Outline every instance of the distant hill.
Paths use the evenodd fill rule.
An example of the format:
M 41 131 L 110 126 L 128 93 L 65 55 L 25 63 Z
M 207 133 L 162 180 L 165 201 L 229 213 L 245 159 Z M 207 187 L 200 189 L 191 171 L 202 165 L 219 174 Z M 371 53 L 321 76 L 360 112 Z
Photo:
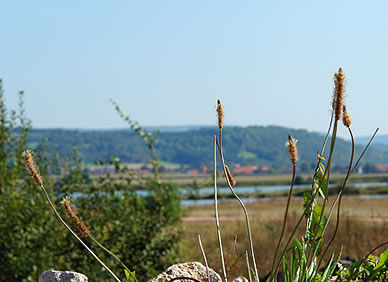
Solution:
M 183 132 L 187 131 L 201 129 L 199 128 L 212 127 L 210 126 L 192 125 L 189 125 L 185 126 L 144 126 L 145 129 L 151 131 L 170 132 Z
M 300 141 L 297 142 L 301 164 L 313 165 L 316 161 L 317 151 L 322 146 L 323 134 L 300 129 L 293 129 L 275 126 L 250 126 L 248 127 L 225 127 L 223 137 L 224 151 L 226 159 L 230 164 L 269 166 L 276 168 L 281 168 L 289 166 L 287 149 L 284 144 L 289 133 Z M 85 163 L 92 164 L 98 161 L 111 160 L 112 156 L 118 156 L 122 162 L 147 162 L 150 158 L 149 153 L 141 138 L 129 129 L 111 130 L 80 130 L 58 129 L 32 129 L 28 140 L 31 148 L 39 150 L 46 138 L 49 142 L 49 153 L 53 154 L 56 150 L 62 155 L 69 156 L 73 147 L 77 147 Z M 180 127 L 180 130 L 162 130 L 159 134 L 159 141 L 156 147 L 160 159 L 167 162 L 194 167 L 199 167 L 203 165 L 211 166 L 213 158 L 213 136 L 219 132 L 217 127 L 200 127 L 192 129 Z M 350 154 L 350 143 L 337 138 L 336 147 L 336 156 L 334 160 L 334 165 L 347 165 Z M 373 148 L 365 155 L 364 163 L 388 163 L 388 151 Z M 362 149 L 359 145 L 356 149 L 356 156 L 361 153 Z
M 384 151 L 388 151 L 388 134 L 384 135 L 376 135 L 371 145 L 371 149 L 372 148 L 378 149 Z M 362 144 L 367 144 L 369 141 L 371 137 L 360 137 L 356 139 L 357 143 Z

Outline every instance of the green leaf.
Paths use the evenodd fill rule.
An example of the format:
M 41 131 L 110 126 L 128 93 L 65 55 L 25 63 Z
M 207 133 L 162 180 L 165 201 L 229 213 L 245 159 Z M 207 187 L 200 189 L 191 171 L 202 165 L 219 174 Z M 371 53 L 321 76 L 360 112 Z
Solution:
M 330 272 L 329 271 L 332 265 L 334 257 L 334 251 L 333 251 L 330 258 L 329 263 L 328 263 L 326 268 L 323 274 L 322 275 L 322 280 L 320 281 L 327 281 L 329 277 L 329 274 L 330 276 L 332 275 L 328 273 Z
M 322 206 L 321 206 L 317 204 L 314 208 L 312 220 L 312 224 L 313 226 L 318 224 L 320 217 L 322 213 Z
M 290 278 L 291 282 L 293 278 L 294 278 L 297 271 L 297 261 L 295 257 L 295 248 L 292 248 L 290 260 L 290 267 L 289 265 L 290 270 L 290 274 L 291 274 Z
M 312 195 L 311 196 L 311 192 L 304 192 L 304 207 L 307 208 L 310 203 Z
M 124 271 L 126 276 L 126 280 L 124 281 L 129 282 L 136 282 L 135 276 L 135 272 L 134 271 L 132 272 L 128 272 L 125 268 Z
M 286 253 L 283 257 L 283 263 L 284 273 L 284 277 L 286 282 L 291 282 L 290 279 L 290 274 L 288 269 L 288 265 L 286 259 Z
M 381 266 L 382 266 L 388 263 L 388 248 L 380 255 L 378 264 L 375 266 L 374 270 L 375 270 Z
M 349 268 L 350 276 L 352 277 L 356 276 L 360 272 L 359 267 L 363 261 L 363 259 L 360 259 L 358 260 L 352 264 Z M 354 272 L 357 270 L 358 268 L 358 272 Z
M 327 192 L 328 187 L 327 183 L 325 179 L 323 179 L 323 175 L 324 173 L 320 174 L 319 173 L 316 177 L 314 185 L 314 188 L 319 190 L 319 192 L 323 199 L 326 199 Z
M 386 266 L 388 266 L 388 261 L 386 265 L 381 265 L 379 268 L 371 270 L 369 275 L 365 277 L 366 279 L 371 280 L 377 273 L 378 275 L 380 271 L 382 272 L 386 272 Z
M 322 174 L 323 176 L 324 174 L 325 168 L 323 164 L 321 163 L 320 162 L 319 167 L 320 171 Z
M 297 238 L 295 237 L 293 237 L 295 243 L 298 251 L 299 259 L 299 264 L 302 269 L 302 273 L 306 265 L 306 258 L 304 250 L 301 244 Z
M 298 250 L 299 259 L 303 259 L 301 258 L 304 257 L 304 252 L 302 246 L 299 241 L 295 236 L 294 239 L 293 237 L 295 243 Z
M 324 242 L 324 238 L 320 238 L 316 240 L 312 245 L 313 251 L 315 252 L 315 256 L 318 257 L 321 252 Z
M 322 279 L 322 281 L 328 281 L 329 278 L 331 278 L 338 263 L 341 257 L 342 253 L 342 247 L 341 250 L 337 258 L 332 264 L 330 267 L 330 263 L 327 267 L 329 270 L 328 269 L 327 275 L 325 279 Z M 334 252 L 333 250 L 333 254 L 334 256 Z

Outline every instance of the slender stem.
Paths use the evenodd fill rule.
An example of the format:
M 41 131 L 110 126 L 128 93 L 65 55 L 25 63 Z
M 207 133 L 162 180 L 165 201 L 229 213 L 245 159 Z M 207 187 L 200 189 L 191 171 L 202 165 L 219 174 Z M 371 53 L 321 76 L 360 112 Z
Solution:
M 364 149 L 362 153 L 354 166 L 351 172 L 352 175 L 353 173 L 353 172 L 357 167 L 363 156 L 369 147 L 374 138 L 377 134 L 379 130 L 379 128 L 377 128 L 374 133 L 367 145 Z
M 57 211 L 50 198 L 46 190 L 43 185 L 40 185 L 48 202 L 53 211 L 60 221 L 71 234 L 82 244 L 97 261 L 114 277 L 117 281 L 121 282 L 119 278 L 104 264 L 101 260 L 77 235 L 65 222 L 62 218 Z
M 220 253 L 223 274 L 225 282 L 227 282 L 227 274 L 224 259 L 223 249 L 221 236 L 219 220 L 218 209 L 217 187 L 217 177 L 216 156 L 216 152 L 217 154 L 216 145 L 216 136 L 214 136 L 214 201 L 215 217 L 216 221 L 217 235 Z
M 319 218 L 318 222 L 315 225 L 316 227 L 312 238 L 316 238 L 319 227 L 323 218 L 326 205 L 326 204 L 328 200 L 328 193 L 330 177 L 331 166 L 331 162 L 334 150 L 336 139 L 337 132 L 338 128 L 338 120 L 334 120 L 334 126 L 331 140 L 329 156 L 327 164 L 323 175 L 318 187 L 318 191 L 326 176 L 326 179 L 327 187 L 324 201 L 322 205 L 322 209 Z M 312 252 L 312 248 L 311 247 L 308 252 L 307 258 L 306 260 L 308 264 Z M 315 256 L 318 249 L 318 247 L 315 249 L 311 258 L 311 262 L 315 261 L 314 260 L 314 256 Z M 302 277 L 304 276 L 305 270 L 308 268 L 304 268 L 302 273 Z M 322 236 L 319 240 L 319 242 L 322 240 Z M 319 246 L 319 243 L 318 244 L 317 246 Z
M 324 150 L 325 148 L 330 134 L 331 128 L 333 124 L 334 116 L 334 111 L 332 111 L 331 117 L 329 125 L 329 130 L 328 128 L 327 134 L 325 138 L 324 142 L 321 149 L 321 153 L 323 156 Z
M 122 266 L 123 267 L 127 270 L 132 277 L 133 279 L 134 277 L 135 281 L 139 281 L 137 279 L 124 263 L 112 252 L 104 246 L 91 235 L 89 235 L 89 236 L 95 244 L 96 244 L 101 248 L 108 253 L 118 261 Z
M 317 188 L 316 186 L 316 182 L 323 156 L 326 145 L 329 138 L 334 118 L 334 111 L 332 111 L 331 117 L 328 130 L 324 141 L 321 148 L 321 151 L 318 151 L 318 155 L 317 164 L 314 172 L 312 184 L 312 190 L 311 195 L 315 190 L 319 190 L 320 186 L 321 185 L 323 181 L 323 176 Z M 313 213 L 312 211 L 314 210 L 316 204 L 316 200 L 318 200 L 318 194 L 314 194 L 317 196 L 314 196 L 313 201 L 309 209 L 311 211 L 310 214 L 306 220 L 306 232 L 310 231 L 312 221 Z M 308 252 L 307 259 L 307 265 L 308 265 L 311 252 L 311 248 L 310 247 Z M 304 240 L 303 243 L 303 248 L 307 250 L 308 241 Z M 304 275 L 304 271 L 303 270 L 302 276 Z
M 210 277 L 208 264 L 205 252 L 203 248 L 203 247 L 201 239 L 200 234 L 198 234 L 198 239 L 202 255 L 206 266 L 206 270 L 207 274 L 208 282 L 210 282 Z
M 237 235 L 235 235 L 234 240 L 234 245 L 237 257 L 238 256 L 239 257 L 240 256 L 238 251 L 237 242 Z
M 272 265 L 272 269 L 274 269 L 276 258 L 280 245 L 281 242 L 283 237 L 286 224 L 289 206 L 290 205 L 290 201 L 295 180 L 296 168 L 296 166 L 297 165 L 293 164 L 293 171 L 291 185 L 288 195 L 288 198 L 285 212 L 283 222 L 280 238 L 279 238 L 275 252 Z M 271 279 L 273 275 L 271 272 Z
M 319 262 L 315 272 L 317 273 L 321 264 L 322 260 L 326 253 L 329 248 L 333 242 L 336 235 L 338 231 L 340 219 L 340 211 L 343 194 L 347 183 L 350 177 L 351 170 L 354 157 L 354 148 L 355 150 L 354 138 L 351 130 L 349 126 L 348 129 L 351 138 L 352 146 L 350 162 L 348 168 L 348 170 L 341 189 L 337 198 L 333 204 L 332 207 L 334 207 L 338 199 L 337 213 L 337 217 L 336 226 L 333 234 L 322 255 Z M 329 218 L 326 223 L 325 229 L 329 222 L 330 218 Z M 331 217 L 331 213 L 332 209 L 330 212 Z
M 251 272 L 249 262 L 249 257 L 247 249 L 245 252 L 246 257 L 246 261 L 248 273 L 249 281 L 252 282 Z
M 250 225 L 248 213 L 246 208 L 245 205 L 240 198 L 236 193 L 233 188 L 228 177 L 227 176 L 226 167 L 224 158 L 222 148 L 218 142 L 217 143 L 218 148 L 220 155 L 222 164 L 225 178 L 228 185 L 232 193 L 236 199 L 237 199 L 241 206 L 244 212 L 245 216 L 245 221 L 246 221 L 249 244 L 252 260 L 255 273 L 255 277 L 256 276 L 258 281 L 259 281 L 259 277 L 256 264 L 253 246 L 253 242 L 252 237 Z
M 240 254 L 229 269 L 228 268 L 228 272 L 232 272 L 231 271 L 235 265 L 242 257 L 245 253 L 246 252 L 244 252 Z

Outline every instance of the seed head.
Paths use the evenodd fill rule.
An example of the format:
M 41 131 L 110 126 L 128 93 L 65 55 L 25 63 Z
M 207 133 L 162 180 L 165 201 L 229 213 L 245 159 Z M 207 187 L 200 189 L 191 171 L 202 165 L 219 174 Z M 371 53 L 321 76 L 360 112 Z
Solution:
M 91 232 L 90 231 L 85 224 L 81 221 L 72 208 L 70 198 L 66 197 L 61 201 L 61 203 L 63 206 L 67 215 L 72 221 L 77 228 L 78 228 L 82 235 L 83 235 L 86 237 L 90 236 Z
M 349 128 L 351 124 L 350 112 L 348 111 L 347 110 L 345 104 L 343 107 L 343 113 L 342 120 L 344 125 Z
M 218 117 L 218 125 L 221 130 L 223 128 L 224 112 L 222 102 L 221 104 L 220 100 L 217 100 L 217 107 L 216 109 Z
M 298 153 L 296 144 L 298 140 L 293 138 L 291 135 L 288 135 L 288 140 L 285 144 L 285 145 L 288 149 L 290 161 L 291 161 L 293 165 L 295 165 L 298 159 Z
M 333 97 L 333 109 L 335 113 L 335 120 L 340 120 L 342 113 L 343 102 L 345 89 L 345 75 L 341 68 L 340 68 L 338 72 L 334 74 L 334 81 L 335 85 Z
M 232 187 L 236 185 L 236 181 L 233 176 L 228 166 L 226 165 L 225 164 L 226 174 L 226 175 Z
M 39 172 L 39 170 L 33 159 L 32 154 L 30 150 L 25 150 L 22 154 L 22 155 L 24 158 L 26 164 L 26 168 L 29 174 L 35 182 L 36 184 L 40 186 L 43 185 L 42 177 L 41 176 Z

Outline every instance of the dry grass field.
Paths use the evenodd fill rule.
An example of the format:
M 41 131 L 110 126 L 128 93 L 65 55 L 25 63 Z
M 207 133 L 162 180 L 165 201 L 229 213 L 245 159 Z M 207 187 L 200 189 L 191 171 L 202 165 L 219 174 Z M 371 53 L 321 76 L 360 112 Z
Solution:
M 353 196 L 344 196 L 341 211 L 341 224 L 333 246 L 338 251 L 343 245 L 343 252 L 342 257 L 349 256 L 356 258 L 366 255 L 371 249 L 388 238 L 388 197 L 377 199 L 364 199 Z M 273 255 L 281 229 L 281 225 L 286 203 L 286 199 L 265 199 L 246 205 L 250 216 L 255 250 L 260 276 L 270 271 Z M 183 220 L 184 233 L 182 243 L 181 261 L 203 261 L 197 241 L 197 234 L 201 234 L 204 247 L 210 267 L 221 273 L 221 269 L 214 217 L 214 206 L 194 206 L 187 208 L 187 212 Z M 237 249 L 240 254 L 248 248 L 248 243 L 243 212 L 237 202 L 219 204 L 219 209 L 222 237 L 227 268 L 231 266 L 237 257 L 233 236 L 237 235 Z M 302 212 L 303 200 L 296 199 L 291 202 L 288 221 L 285 233 L 291 234 L 292 229 Z M 241 260 L 236 264 L 229 277 L 236 277 L 242 274 L 247 275 L 245 263 Z M 330 238 L 335 224 L 335 215 L 332 220 L 325 238 Z M 303 225 L 295 235 L 300 239 L 303 233 Z M 384 250 L 378 250 L 377 255 Z

